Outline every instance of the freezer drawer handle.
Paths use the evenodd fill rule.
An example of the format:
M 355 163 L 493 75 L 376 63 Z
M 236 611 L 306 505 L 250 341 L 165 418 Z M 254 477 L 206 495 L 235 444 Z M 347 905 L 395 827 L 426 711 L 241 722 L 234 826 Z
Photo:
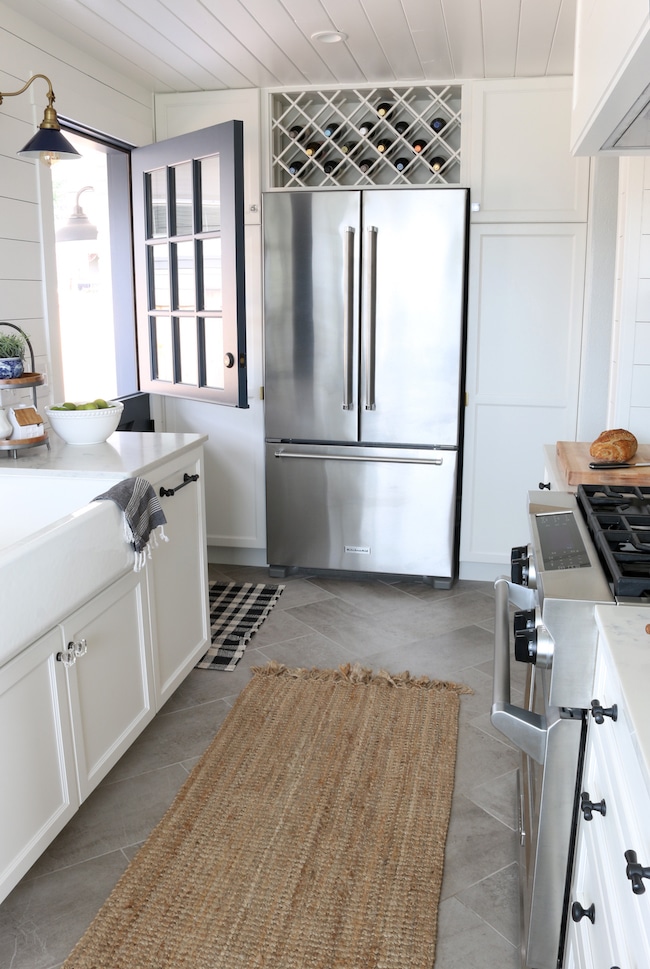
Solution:
M 343 334 L 343 377 L 344 383 L 342 409 L 347 410 L 353 409 L 353 344 L 354 322 L 354 245 L 355 229 L 351 225 L 345 228 L 344 240 L 343 281 L 344 303 Z
M 523 609 L 535 608 L 535 591 L 512 583 L 505 577 L 500 577 L 495 581 L 496 615 L 494 661 L 493 700 L 491 711 L 491 723 L 520 749 L 538 763 L 543 765 L 546 743 L 547 725 L 545 717 L 510 703 L 510 651 L 509 628 L 509 602 Z
M 290 458 L 341 461 L 354 461 L 365 462 L 405 464 L 415 464 L 441 466 L 443 463 L 443 458 L 421 458 L 391 457 L 323 454 L 291 452 L 281 449 L 275 451 L 274 457 L 279 458 Z
M 364 296 L 365 318 L 364 325 L 365 355 L 365 410 L 376 410 L 375 383 L 376 349 L 376 279 L 377 257 L 377 227 L 371 226 L 367 228 L 368 250 L 365 262 Z

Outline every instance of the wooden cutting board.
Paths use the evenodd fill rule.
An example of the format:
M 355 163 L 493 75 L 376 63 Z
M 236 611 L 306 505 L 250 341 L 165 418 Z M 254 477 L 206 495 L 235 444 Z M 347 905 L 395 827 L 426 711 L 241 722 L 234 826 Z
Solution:
M 589 484 L 627 484 L 650 486 L 650 467 L 638 468 L 603 470 L 594 470 L 589 468 L 589 463 L 594 460 L 589 452 L 591 442 L 557 442 L 556 451 L 558 466 L 568 485 Z M 650 444 L 640 444 L 633 461 L 650 461 Z

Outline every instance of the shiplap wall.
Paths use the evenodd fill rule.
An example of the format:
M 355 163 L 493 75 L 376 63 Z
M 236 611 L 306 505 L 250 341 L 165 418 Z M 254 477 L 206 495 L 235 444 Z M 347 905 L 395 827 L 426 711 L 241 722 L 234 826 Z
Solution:
M 55 300 L 46 301 L 44 279 L 54 273 L 53 245 L 54 235 L 51 207 L 51 185 L 49 171 L 39 163 L 18 158 L 16 154 L 29 139 L 42 119 L 47 102 L 47 84 L 38 78 L 21 96 L 5 98 L 0 108 L 0 319 L 19 325 L 28 333 L 34 347 L 37 370 L 48 373 L 51 384 L 58 371 L 58 349 Z M 56 97 L 55 106 L 58 113 L 135 145 L 147 144 L 153 140 L 153 101 L 151 93 L 111 70 L 104 68 L 83 51 L 54 38 L 0 2 L 0 91 L 16 91 L 35 73 L 44 74 L 51 80 Z M 7 405 L 13 401 L 6 390 L 0 403 Z M 47 398 L 49 387 L 39 390 L 40 397 Z M 50 285 L 47 292 L 55 293 L 55 285 Z M 38 210 L 42 200 L 43 220 Z
M 622 158 L 620 164 L 617 253 L 616 295 L 611 361 L 608 426 L 629 428 L 642 442 L 650 441 L 650 157 Z

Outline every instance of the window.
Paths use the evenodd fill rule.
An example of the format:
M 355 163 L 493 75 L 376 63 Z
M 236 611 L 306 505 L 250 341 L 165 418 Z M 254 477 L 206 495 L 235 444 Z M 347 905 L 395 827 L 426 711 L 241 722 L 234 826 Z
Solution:
M 229 122 L 138 149 L 117 143 L 66 121 L 66 132 L 82 159 L 52 168 L 60 326 L 65 399 L 120 398 L 141 391 L 200 399 L 242 407 L 248 407 L 245 322 L 243 200 L 243 123 Z
M 59 318 L 64 397 L 75 401 L 103 397 L 109 400 L 138 390 L 132 260 L 132 236 L 130 212 L 130 148 L 107 140 L 90 132 L 83 134 L 66 129 L 66 135 L 80 153 L 80 159 L 52 167 Z
M 140 381 L 141 390 L 247 407 L 244 278 L 243 187 L 243 123 L 228 122 L 136 150 L 132 153 L 134 230 Z

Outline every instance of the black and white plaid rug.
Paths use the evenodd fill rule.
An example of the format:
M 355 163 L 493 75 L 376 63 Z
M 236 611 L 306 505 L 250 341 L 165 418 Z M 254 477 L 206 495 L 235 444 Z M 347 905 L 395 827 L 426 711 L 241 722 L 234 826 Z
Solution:
M 209 587 L 211 632 L 212 645 L 195 667 L 205 669 L 234 670 L 253 634 L 262 624 L 284 589 L 284 584 L 279 586 L 248 583 L 240 584 L 211 582 Z

